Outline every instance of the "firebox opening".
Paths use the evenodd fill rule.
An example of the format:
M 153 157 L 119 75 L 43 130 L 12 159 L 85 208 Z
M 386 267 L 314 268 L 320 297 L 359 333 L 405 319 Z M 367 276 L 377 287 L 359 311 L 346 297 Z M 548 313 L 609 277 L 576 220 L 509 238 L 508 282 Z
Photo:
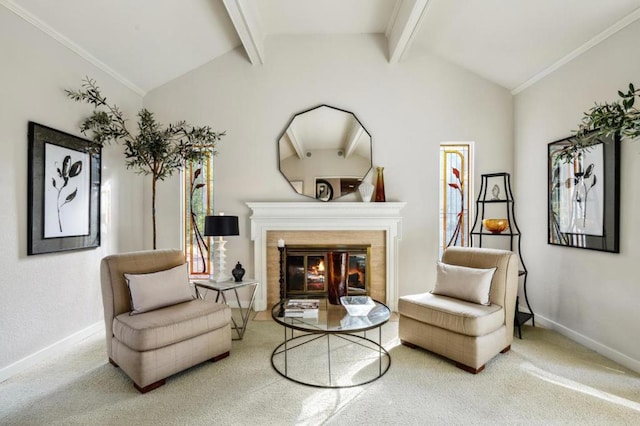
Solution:
M 368 272 L 371 246 L 367 245 L 344 245 L 324 246 L 306 245 L 302 246 L 296 245 L 288 245 L 285 250 L 285 271 L 284 275 L 285 281 L 286 297 L 324 297 L 327 292 L 327 280 L 325 266 L 327 261 L 326 257 L 328 252 L 345 252 L 349 254 L 347 287 L 348 295 L 369 295 L 369 276 Z

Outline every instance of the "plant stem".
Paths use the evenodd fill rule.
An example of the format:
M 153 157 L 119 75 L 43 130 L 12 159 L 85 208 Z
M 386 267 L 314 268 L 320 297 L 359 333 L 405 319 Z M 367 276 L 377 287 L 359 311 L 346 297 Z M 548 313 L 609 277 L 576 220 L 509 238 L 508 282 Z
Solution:
M 152 215 L 153 237 L 153 249 L 155 250 L 157 245 L 156 244 L 156 189 L 156 184 L 157 180 L 155 176 L 155 174 L 152 179 Z

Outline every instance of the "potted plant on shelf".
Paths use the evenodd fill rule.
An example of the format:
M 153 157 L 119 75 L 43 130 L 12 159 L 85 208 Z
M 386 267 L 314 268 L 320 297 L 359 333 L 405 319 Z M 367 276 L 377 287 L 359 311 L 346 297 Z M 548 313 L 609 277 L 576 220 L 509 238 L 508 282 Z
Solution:
M 574 136 L 571 140 L 571 146 L 560 155 L 566 161 L 570 161 L 584 150 L 589 150 L 592 146 L 605 140 L 636 139 L 640 136 L 640 111 L 637 107 L 636 98 L 640 98 L 640 89 L 636 89 L 631 82 L 626 93 L 618 90 L 619 100 L 608 103 L 597 103 L 585 113 Z
M 83 134 L 91 133 L 91 139 L 101 147 L 113 141 L 124 143 L 125 149 L 126 167 L 135 169 L 137 173 L 152 176 L 152 203 L 153 249 L 156 249 L 156 184 L 183 168 L 189 162 L 202 160 L 208 156 L 216 154 L 215 148 L 217 143 L 224 136 L 226 132 L 214 132 L 209 126 L 195 127 L 182 120 L 164 127 L 155 120 L 153 113 L 144 108 L 138 112 L 138 131 L 135 135 L 128 129 L 122 112 L 115 104 L 111 105 L 102 94 L 95 80 L 87 78 L 82 81 L 81 90 L 65 90 L 66 95 L 75 101 L 88 103 L 94 107 L 93 113 L 82 121 L 80 129 Z

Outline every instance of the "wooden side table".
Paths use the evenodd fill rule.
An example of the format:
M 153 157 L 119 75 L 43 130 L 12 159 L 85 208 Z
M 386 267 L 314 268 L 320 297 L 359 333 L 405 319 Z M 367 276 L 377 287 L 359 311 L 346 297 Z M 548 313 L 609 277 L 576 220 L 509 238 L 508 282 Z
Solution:
M 239 283 L 232 280 L 223 282 L 205 281 L 193 281 L 197 297 L 203 300 L 207 291 L 212 290 L 216 292 L 215 302 L 217 302 L 222 298 L 223 303 L 229 305 L 225 293 L 233 290 L 240 312 L 241 321 L 239 325 L 233 316 L 231 318 L 233 325 L 232 329 L 236 331 L 238 337 L 232 340 L 241 340 L 246 330 L 250 313 L 254 303 L 259 282 L 254 279 L 245 279 Z M 247 306 L 243 307 L 240 299 L 238 295 L 238 288 L 252 286 L 251 297 Z M 202 288 L 206 291 L 204 293 L 200 292 Z

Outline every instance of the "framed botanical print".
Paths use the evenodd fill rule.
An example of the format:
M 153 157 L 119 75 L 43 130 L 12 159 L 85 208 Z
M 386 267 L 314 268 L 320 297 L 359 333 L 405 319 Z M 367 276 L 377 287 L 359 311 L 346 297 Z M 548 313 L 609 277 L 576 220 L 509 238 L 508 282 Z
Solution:
M 548 144 L 548 244 L 619 253 L 619 208 L 620 160 L 619 156 L 620 144 L 617 138 L 603 141 L 579 152 L 568 155 L 571 137 Z
M 93 142 L 29 121 L 28 208 L 28 255 L 96 247 L 100 246 L 100 197 L 101 175 L 101 148 Z

